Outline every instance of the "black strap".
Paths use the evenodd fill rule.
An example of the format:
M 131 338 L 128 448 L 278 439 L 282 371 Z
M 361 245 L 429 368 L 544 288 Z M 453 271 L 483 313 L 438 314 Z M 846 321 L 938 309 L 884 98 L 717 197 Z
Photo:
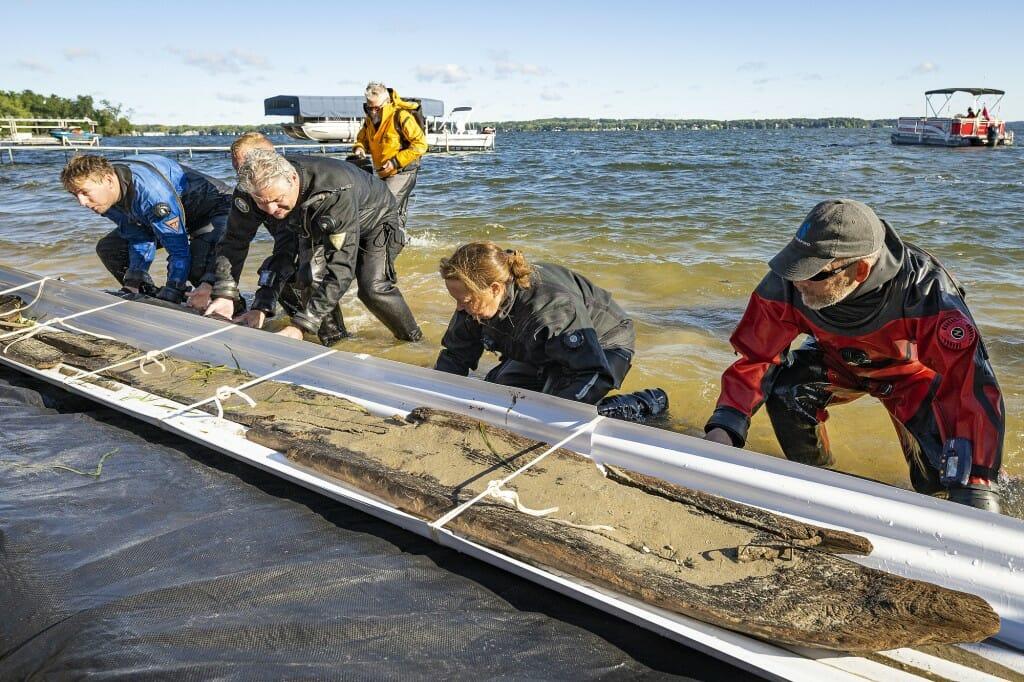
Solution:
M 404 133 L 404 131 L 400 121 L 399 115 L 404 110 L 396 108 L 393 115 L 393 124 L 399 135 L 401 145 L 400 149 L 404 150 L 408 148 L 410 144 Z

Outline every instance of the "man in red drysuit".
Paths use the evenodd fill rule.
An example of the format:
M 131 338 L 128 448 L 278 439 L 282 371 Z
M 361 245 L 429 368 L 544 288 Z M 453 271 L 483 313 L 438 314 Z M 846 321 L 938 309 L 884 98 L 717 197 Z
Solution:
M 1001 461 L 1005 415 L 1001 394 L 979 332 L 965 302 L 962 288 L 936 259 L 922 249 L 904 241 L 864 203 L 845 199 L 823 201 L 811 210 L 792 241 L 769 262 L 770 269 L 753 294 L 730 342 L 741 357 L 724 372 L 718 405 L 705 428 L 707 439 L 739 447 L 744 445 L 751 417 L 763 402 L 786 458 L 820 467 L 834 464 L 825 429 L 828 408 L 868 394 L 878 398 L 888 411 L 899 436 L 915 490 L 929 494 L 945 490 L 952 501 L 996 512 L 1001 511 L 996 482 Z M 790 343 L 803 333 L 809 337 L 801 348 L 790 350 Z

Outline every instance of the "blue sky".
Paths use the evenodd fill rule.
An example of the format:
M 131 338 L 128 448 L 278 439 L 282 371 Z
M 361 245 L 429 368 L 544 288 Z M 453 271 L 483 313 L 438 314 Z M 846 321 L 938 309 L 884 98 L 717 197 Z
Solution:
M 925 89 L 953 86 L 995 86 L 1009 91 L 1001 113 L 1010 120 L 1024 118 L 1022 22 L 1024 10 L 1015 3 L 953 3 L 845 2 L 832 6 L 811 2 L 535 2 L 531 0 L 488 2 L 275 2 L 68 3 L 7 0 L 3 14 L 4 35 L 0 43 L 0 89 L 93 95 L 126 105 L 139 123 L 253 123 L 282 120 L 263 116 L 263 99 L 275 94 L 360 95 L 367 80 L 383 80 L 403 94 L 443 99 L 447 106 L 473 105 L 477 119 L 526 119 L 555 116 L 706 118 L 855 116 L 877 118 L 921 113 Z

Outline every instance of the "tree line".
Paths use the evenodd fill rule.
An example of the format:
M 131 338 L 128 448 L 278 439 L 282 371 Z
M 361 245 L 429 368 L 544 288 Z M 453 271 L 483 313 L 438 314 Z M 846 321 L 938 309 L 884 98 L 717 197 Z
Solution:
M 28 90 L 18 91 L 0 91 L 0 118 L 88 118 L 96 122 L 98 131 L 105 135 L 120 135 L 129 133 L 133 127 L 128 118 L 132 112 L 124 110 L 122 104 L 115 104 L 105 99 L 96 103 L 91 95 L 79 95 L 72 99 L 53 94 L 45 95 Z
M 556 131 L 628 131 L 691 130 L 753 129 L 846 128 L 874 128 L 895 126 L 896 119 L 864 119 L 849 117 L 830 117 L 824 118 L 737 119 L 733 120 L 691 119 L 669 119 L 551 118 L 526 121 L 504 121 L 482 122 L 480 126 L 490 126 L 500 131 L 513 132 Z
M 258 131 L 267 134 L 282 133 L 277 123 L 253 125 L 230 124 L 208 125 L 195 125 L 131 124 L 132 111 L 105 99 L 96 102 L 90 95 L 79 95 L 72 99 L 53 94 L 45 95 L 28 90 L 20 91 L 0 91 L 0 118 L 89 118 L 97 122 L 98 132 L 104 135 L 126 135 L 135 132 L 159 132 L 170 135 L 190 134 L 235 135 L 251 131 Z M 867 128 L 890 127 L 895 125 L 895 119 L 864 119 L 848 117 L 824 118 L 739 119 L 733 120 L 638 118 L 623 119 L 601 118 L 548 118 L 525 121 L 501 121 L 481 122 L 480 126 L 490 126 L 505 132 L 559 131 L 682 130 L 833 128 Z

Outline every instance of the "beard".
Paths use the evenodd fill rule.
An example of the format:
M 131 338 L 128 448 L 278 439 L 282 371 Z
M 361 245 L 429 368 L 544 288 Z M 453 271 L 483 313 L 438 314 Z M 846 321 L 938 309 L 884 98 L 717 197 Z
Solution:
M 799 290 L 803 303 L 807 308 L 817 311 L 836 304 L 848 297 L 857 287 L 859 283 L 854 280 L 850 280 L 846 282 L 830 282 L 823 292 L 814 294 Z

